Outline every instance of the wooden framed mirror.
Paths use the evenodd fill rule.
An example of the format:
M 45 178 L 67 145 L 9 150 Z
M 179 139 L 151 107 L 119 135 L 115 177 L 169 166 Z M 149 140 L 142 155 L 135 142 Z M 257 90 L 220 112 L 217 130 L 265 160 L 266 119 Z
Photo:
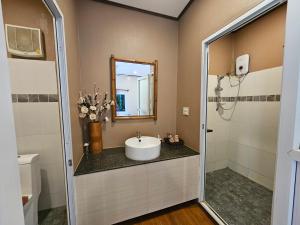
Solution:
M 158 61 L 148 62 L 116 58 L 112 55 L 111 60 L 111 96 L 115 103 L 112 109 L 112 121 L 121 120 L 151 119 L 157 120 L 157 100 L 158 90 L 157 86 L 158 80 Z

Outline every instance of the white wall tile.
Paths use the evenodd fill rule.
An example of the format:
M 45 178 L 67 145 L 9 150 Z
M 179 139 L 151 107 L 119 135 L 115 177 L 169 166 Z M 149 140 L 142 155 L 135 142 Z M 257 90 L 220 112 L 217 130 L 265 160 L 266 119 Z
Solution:
M 239 173 L 270 189 L 273 185 L 274 181 L 275 164 L 276 158 L 278 129 L 280 109 L 280 102 L 238 102 L 231 121 L 226 121 L 222 120 L 216 111 L 216 102 L 208 102 L 208 127 L 214 129 L 214 133 L 209 133 L 207 136 L 208 143 L 207 148 L 207 162 L 206 167 L 207 171 L 212 171 L 227 166 Z M 281 94 L 282 67 L 276 67 L 248 74 L 241 86 L 240 96 L 272 95 L 277 94 Z M 230 88 L 228 77 L 222 80 L 222 97 L 235 96 L 237 92 L 237 88 Z M 217 76 L 209 76 L 208 83 L 208 96 L 215 96 L 214 90 L 217 84 Z M 226 103 L 223 107 L 229 108 L 233 103 Z M 226 111 L 224 115 L 226 117 L 230 116 L 231 111 Z M 227 151 L 222 151 L 227 147 Z
M 17 137 L 22 137 L 27 136 L 49 134 L 60 134 L 60 127 L 59 106 L 57 102 L 55 103 L 13 103 L 14 112 L 14 116 L 16 129 L 16 133 Z
M 228 167 L 228 160 L 219 160 L 215 162 L 215 169 L 213 170 L 218 170 L 223 169 Z
M 214 162 L 216 161 L 216 157 L 215 142 L 211 141 L 209 141 L 208 143 L 207 141 L 206 150 L 206 162 Z
M 64 170 L 62 164 L 63 163 L 57 164 L 58 163 L 54 164 L 41 164 L 42 184 L 43 190 L 42 190 L 44 194 L 53 194 L 61 192 L 63 192 L 65 189 L 64 174 Z
M 228 141 L 223 140 L 221 141 L 216 141 L 215 143 L 216 147 L 215 152 L 216 156 L 215 157 L 216 161 L 220 161 L 227 160 L 228 158 L 229 150 L 228 143 L 229 145 Z
M 249 152 L 249 169 L 250 169 L 271 179 L 274 179 L 275 168 L 275 164 L 276 158 L 274 154 L 254 149 L 251 149 Z
M 221 119 L 217 113 L 216 110 L 216 105 L 214 102 L 210 102 L 209 104 L 208 102 L 208 128 L 213 130 L 213 132 L 207 134 L 207 140 L 206 159 L 209 165 L 206 165 L 207 169 L 207 170 L 212 171 L 216 169 L 217 168 L 223 168 L 227 167 L 226 163 L 228 158 L 228 147 L 229 129 L 230 123 Z
M 205 169 L 206 173 L 215 171 L 216 169 L 217 171 L 216 166 L 216 162 L 212 162 L 206 161 L 205 165 Z
M 265 95 L 280 94 L 281 92 L 282 71 L 282 67 L 276 67 L 263 70 L 250 73 L 247 75 L 241 85 L 240 95 L 242 96 Z M 221 81 L 221 85 L 224 90 L 222 92 L 222 96 L 233 96 L 237 94 L 238 87 L 230 87 L 230 83 L 228 77 L 226 77 Z M 208 79 L 208 96 L 215 96 L 214 90 L 217 85 L 217 76 L 210 75 Z M 234 77 L 231 78 L 233 84 L 237 84 L 237 79 Z
M 251 151 L 251 147 L 250 146 L 242 145 L 238 143 L 234 142 L 230 142 L 229 146 L 229 160 L 233 162 L 236 162 L 240 165 L 246 168 L 249 168 L 249 151 Z
M 54 164 L 56 163 L 62 165 L 62 159 L 63 155 L 62 150 L 61 138 L 59 134 L 47 134 L 45 135 L 33 135 L 29 136 L 17 137 L 18 151 L 19 154 L 33 154 L 35 153 L 40 154 L 40 163 L 43 164 L 49 164 L 53 163 Z
M 36 153 L 40 155 L 42 187 L 39 203 L 39 210 L 61 206 L 66 204 L 65 195 L 65 187 L 63 163 L 60 123 L 59 105 L 56 101 L 52 103 L 14 103 L 13 105 L 18 149 L 18 154 L 31 154 Z M 57 84 L 56 67 L 55 62 L 50 61 L 13 59 L 9 59 L 9 64 L 10 68 L 12 92 L 14 94 L 57 94 Z
M 60 207 L 66 205 L 66 198 L 65 191 L 61 192 L 45 196 L 41 196 L 39 199 L 39 210 L 44 210 L 46 209 Z
M 35 153 L 40 155 L 42 187 L 40 198 L 39 210 L 61 206 L 66 204 L 65 197 L 61 198 L 60 196 L 65 193 L 65 187 L 63 163 L 63 156 L 61 138 L 59 110 L 58 103 L 14 103 L 13 105 L 16 131 L 17 135 L 18 154 L 31 154 Z
M 56 66 L 54 61 L 49 61 L 21 59 L 16 59 L 10 58 L 9 63 L 11 78 L 11 83 L 12 93 L 19 94 L 57 94 L 57 85 Z
M 248 177 L 255 182 L 262 185 L 263 186 L 270 190 L 273 190 L 274 184 L 274 179 L 271 179 L 260 174 L 250 170 L 249 172 L 249 176 Z
M 243 166 L 237 163 L 235 162 L 237 161 L 233 161 L 229 160 L 228 165 L 229 165 L 228 167 L 234 171 L 246 177 L 249 177 L 249 168 Z
M 242 85 L 241 91 L 241 95 L 265 95 L 280 94 L 281 92 L 282 71 L 282 67 L 275 67 L 273 68 L 267 69 L 250 73 L 247 75 Z

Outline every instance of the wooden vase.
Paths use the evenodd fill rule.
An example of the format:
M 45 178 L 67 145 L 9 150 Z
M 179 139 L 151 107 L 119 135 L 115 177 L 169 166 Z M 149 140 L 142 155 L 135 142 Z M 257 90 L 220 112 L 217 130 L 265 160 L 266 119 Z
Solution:
M 103 149 L 102 134 L 102 127 L 100 122 L 90 122 L 89 125 L 89 132 L 90 146 L 90 150 L 92 154 L 97 154 L 101 153 Z

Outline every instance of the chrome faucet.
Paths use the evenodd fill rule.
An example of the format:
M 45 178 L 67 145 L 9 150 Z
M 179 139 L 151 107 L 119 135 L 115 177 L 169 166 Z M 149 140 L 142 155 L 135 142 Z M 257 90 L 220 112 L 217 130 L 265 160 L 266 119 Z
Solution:
M 139 141 L 140 143 L 141 141 L 141 136 L 142 138 L 141 133 L 139 130 L 136 134 L 138 135 L 136 136 Z

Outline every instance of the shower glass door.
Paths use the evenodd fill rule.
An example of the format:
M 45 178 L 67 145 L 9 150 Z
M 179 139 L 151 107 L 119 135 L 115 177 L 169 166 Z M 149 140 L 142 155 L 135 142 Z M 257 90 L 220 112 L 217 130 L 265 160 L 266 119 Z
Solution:
M 205 201 L 210 209 L 216 213 L 224 223 L 231 225 L 271 225 L 272 203 L 276 161 L 279 118 L 280 114 L 281 86 L 283 67 L 283 51 L 285 31 L 286 3 L 252 22 L 217 40 L 209 45 L 209 59 L 207 85 L 207 122 L 205 172 Z

